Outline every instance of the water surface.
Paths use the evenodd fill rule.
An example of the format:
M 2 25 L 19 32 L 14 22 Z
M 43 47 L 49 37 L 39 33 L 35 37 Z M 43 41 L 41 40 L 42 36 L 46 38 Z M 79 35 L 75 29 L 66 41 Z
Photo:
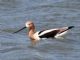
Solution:
M 80 0 L 0 0 L 0 60 L 80 60 Z M 25 25 L 25 22 L 29 20 L 32 20 L 35 24 L 36 25 L 36 29 L 39 30 L 47 29 L 60 27 L 74 25 L 75 27 L 75 28 L 71 30 L 65 38 L 64 40 L 52 39 L 48 39 L 40 41 L 40 42 L 37 46 L 33 47 L 30 47 L 30 40 L 27 35 L 27 29 L 24 30 L 16 34 L 11 34 L 16 31 Z

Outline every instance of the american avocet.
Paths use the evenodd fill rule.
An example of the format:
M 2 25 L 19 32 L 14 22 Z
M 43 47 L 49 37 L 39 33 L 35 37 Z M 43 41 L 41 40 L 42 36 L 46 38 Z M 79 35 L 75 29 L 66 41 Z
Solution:
M 68 31 L 69 30 L 75 26 L 73 26 L 65 27 L 52 29 L 44 30 L 36 32 L 35 30 L 35 26 L 33 22 L 31 21 L 27 21 L 29 22 L 26 22 L 25 26 L 26 24 L 26 26 L 19 30 L 13 33 L 16 33 L 26 28 L 27 27 L 29 31 L 28 30 L 28 35 L 31 40 L 31 41 L 33 45 L 37 43 L 36 42 L 43 38 L 63 38 L 63 37 Z

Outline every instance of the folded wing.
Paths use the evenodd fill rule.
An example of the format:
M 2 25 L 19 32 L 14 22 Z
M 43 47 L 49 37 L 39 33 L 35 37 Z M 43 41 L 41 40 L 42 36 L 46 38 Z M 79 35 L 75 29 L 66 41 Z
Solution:
M 59 31 L 58 29 L 52 29 L 48 30 L 40 31 L 39 36 L 41 38 L 50 38 L 55 36 Z
M 68 30 L 73 28 L 75 26 L 71 26 L 67 27 L 59 28 L 54 29 L 44 30 L 39 32 L 39 34 L 38 34 L 40 38 L 54 38 L 57 34 L 57 36 L 60 35 L 64 35 L 64 32 L 67 32 Z

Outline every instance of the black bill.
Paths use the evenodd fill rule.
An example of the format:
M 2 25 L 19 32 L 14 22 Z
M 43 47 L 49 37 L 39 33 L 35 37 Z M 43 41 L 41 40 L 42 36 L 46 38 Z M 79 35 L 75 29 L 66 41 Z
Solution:
M 22 30 L 26 28 L 27 27 L 24 27 L 15 32 L 13 33 L 17 33 Z

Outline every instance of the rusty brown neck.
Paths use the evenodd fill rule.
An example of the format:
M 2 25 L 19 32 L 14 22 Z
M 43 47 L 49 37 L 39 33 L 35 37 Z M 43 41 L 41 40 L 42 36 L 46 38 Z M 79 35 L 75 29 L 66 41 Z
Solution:
M 29 32 L 28 33 L 29 37 L 32 37 L 35 32 L 35 26 L 33 26 L 29 28 Z

